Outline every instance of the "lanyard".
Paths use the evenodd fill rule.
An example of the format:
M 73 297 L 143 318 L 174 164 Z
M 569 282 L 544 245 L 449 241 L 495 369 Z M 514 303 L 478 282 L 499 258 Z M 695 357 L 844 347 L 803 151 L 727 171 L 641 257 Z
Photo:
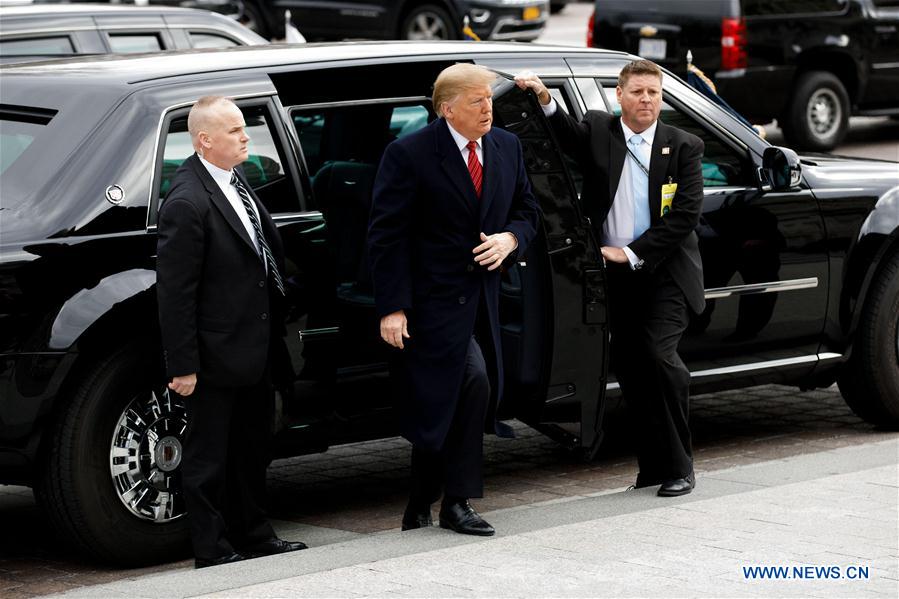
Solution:
M 629 143 L 628 145 L 626 141 L 625 146 L 628 153 L 639 166 L 647 177 L 649 179 L 649 171 L 647 168 L 634 153 L 631 149 Z

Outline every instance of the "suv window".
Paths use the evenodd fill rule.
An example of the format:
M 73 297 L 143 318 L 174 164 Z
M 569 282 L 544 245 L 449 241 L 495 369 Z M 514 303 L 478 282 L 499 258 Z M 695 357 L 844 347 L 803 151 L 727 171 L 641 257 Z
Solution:
M 247 125 L 246 131 L 249 137 L 249 158 L 240 167 L 254 191 L 271 214 L 296 212 L 300 210 L 299 196 L 285 167 L 287 154 L 282 147 L 267 107 L 262 105 L 240 106 Z M 184 161 L 194 152 L 187 126 L 187 111 L 183 111 L 170 121 L 164 144 L 158 197 L 160 202 L 169 191 L 174 174 Z
M 354 302 L 373 303 L 365 243 L 375 175 L 383 153 L 389 143 L 425 127 L 436 116 L 424 101 L 398 103 L 386 103 L 292 110 L 291 117 L 299 137 L 310 178 L 314 201 L 326 223 L 328 240 L 333 252 L 338 298 L 354 298 Z
M 47 37 L 23 39 L 13 39 L 0 41 L 0 55 L 7 56 L 43 56 L 66 55 L 74 54 L 75 52 L 71 39 L 67 36 L 56 36 L 54 37 Z
M 745 167 L 745 157 L 720 140 L 717 136 L 710 133 L 689 114 L 663 100 L 660 121 L 688 132 L 702 139 L 705 145 L 702 161 L 704 187 L 744 186 L 752 184 L 749 169 Z M 615 86 L 607 84 L 603 87 L 614 115 L 620 115 L 620 109 L 615 92 Z
M 154 33 L 132 34 L 109 33 L 109 42 L 112 52 L 117 53 L 129 53 L 152 52 L 159 51 L 163 49 L 161 41 L 158 35 Z
M 547 81 L 546 85 L 551 97 L 556 101 L 558 108 L 564 110 L 566 113 L 576 115 L 573 108 L 572 99 L 568 96 L 568 92 L 563 87 L 564 83 L 560 82 Z M 578 197 L 580 198 L 582 192 L 583 182 L 583 177 L 580 165 L 576 160 L 564 152 L 562 155 L 574 183 Z
M 215 34 L 204 32 L 188 32 L 192 48 L 219 48 L 232 47 L 240 45 L 237 41 L 222 35 Z
M 743 7 L 744 15 L 749 16 L 781 15 L 790 14 L 841 13 L 847 6 L 849 0 L 743 0 Z

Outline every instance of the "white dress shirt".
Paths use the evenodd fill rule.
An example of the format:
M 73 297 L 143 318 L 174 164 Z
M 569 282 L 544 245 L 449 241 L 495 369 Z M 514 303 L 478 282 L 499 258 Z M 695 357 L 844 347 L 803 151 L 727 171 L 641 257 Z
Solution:
M 470 140 L 469 140 L 454 129 L 451 124 L 447 120 L 447 125 L 455 143 L 459 149 L 467 169 L 469 154 L 468 144 Z M 481 141 L 482 137 L 475 140 L 476 145 L 476 154 L 483 170 L 484 161 L 483 160 L 483 151 Z
M 201 162 L 210 174 L 219 187 L 234 210 L 239 219 L 245 228 L 258 253 L 260 252 L 259 244 L 253 227 L 244 205 L 236 189 L 231 183 L 233 171 L 222 169 L 205 160 L 203 157 L 198 155 Z M 260 223 L 259 214 L 254 202 L 251 200 L 250 204 L 256 216 Z
M 631 169 L 640 169 L 626 150 L 624 164 L 617 189 L 608 214 L 602 226 L 601 237 L 601 245 L 622 248 L 628 258 L 632 269 L 640 260 L 627 245 L 635 240 L 633 236 L 634 222 L 633 195 L 631 175 Z M 645 166 L 649 167 L 651 156 L 651 149 L 657 127 L 657 120 L 651 126 L 639 134 L 643 140 L 636 153 Z M 553 115 L 557 109 L 557 102 L 552 98 L 548 105 L 541 105 L 545 115 L 548 117 Z M 633 135 L 637 135 L 619 119 L 626 144 Z

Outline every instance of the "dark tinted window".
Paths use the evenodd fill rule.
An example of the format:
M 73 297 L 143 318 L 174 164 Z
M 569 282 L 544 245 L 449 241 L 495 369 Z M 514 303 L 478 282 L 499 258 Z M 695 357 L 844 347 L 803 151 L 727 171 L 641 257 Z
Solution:
M 238 46 L 240 44 L 236 41 L 224 36 L 210 33 L 190 32 L 189 35 L 192 48 L 218 48 Z
M 56 37 L 45 37 L 33 39 L 13 39 L 0 42 L 0 55 L 7 56 L 43 56 L 66 55 L 74 54 L 75 51 L 69 36 L 58 36 Z
M 547 87 L 550 94 L 556 102 L 558 107 L 569 114 L 575 114 L 572 105 L 572 101 L 568 94 L 563 88 L 561 83 L 556 83 L 548 82 Z M 572 177 L 579 198 L 582 191 L 583 183 L 583 177 L 580 165 L 575 159 L 564 153 L 563 158 Z
M 894 7 L 899 8 L 899 0 L 873 0 L 873 4 L 878 7 Z
M 130 53 L 151 52 L 158 51 L 163 49 L 159 36 L 156 34 L 125 34 L 111 33 L 109 36 L 110 47 L 114 53 Z
M 272 214 L 300 211 L 299 196 L 284 166 L 287 154 L 280 146 L 280 139 L 272 125 L 268 109 L 264 106 L 241 106 L 247 126 L 246 131 L 250 138 L 249 147 L 249 159 L 240 166 L 247 179 L 261 201 Z M 160 187 L 158 196 L 161 200 L 169 191 L 174 174 L 184 161 L 194 152 L 187 128 L 187 113 L 171 120 L 165 140 Z
M 743 0 L 743 8 L 745 16 L 753 16 L 820 13 L 825 12 L 841 12 L 847 7 L 847 0 Z

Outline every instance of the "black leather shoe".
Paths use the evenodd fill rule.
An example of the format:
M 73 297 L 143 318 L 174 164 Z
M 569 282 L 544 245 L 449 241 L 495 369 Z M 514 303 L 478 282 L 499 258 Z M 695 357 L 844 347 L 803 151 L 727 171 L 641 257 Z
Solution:
M 195 569 L 198 569 L 207 567 L 220 565 L 242 561 L 248 559 L 247 556 L 237 553 L 233 553 L 217 558 L 205 559 L 199 558 L 195 559 Z
M 441 528 L 449 529 L 461 534 L 465 534 L 481 536 L 491 536 L 495 534 L 495 529 L 488 523 L 473 509 L 468 501 L 465 500 L 447 505 L 442 505 L 439 514 L 439 524 Z
M 403 531 L 431 527 L 433 523 L 430 506 L 424 507 L 415 507 L 411 504 L 407 505 L 403 516 L 401 530 Z
M 246 547 L 241 549 L 244 553 L 255 556 L 272 555 L 285 553 L 307 549 L 307 544 L 297 541 L 286 541 L 278 538 L 274 538 L 269 540 Z
M 669 497 L 682 496 L 690 493 L 695 488 L 695 474 L 691 472 L 687 477 L 667 481 L 663 483 L 658 491 L 658 496 Z

